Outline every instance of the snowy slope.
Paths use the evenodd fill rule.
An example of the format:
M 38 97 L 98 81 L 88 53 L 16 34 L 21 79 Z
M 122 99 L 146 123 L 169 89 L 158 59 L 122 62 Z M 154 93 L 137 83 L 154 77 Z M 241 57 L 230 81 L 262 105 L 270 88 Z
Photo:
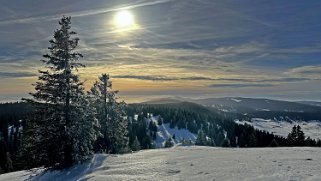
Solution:
M 175 147 L 168 149 L 164 149 L 146 150 L 131 154 L 113 156 L 103 155 L 97 155 L 89 162 L 85 164 L 76 166 L 64 171 L 45 172 L 29 179 L 32 181 L 69 181 L 83 180 L 102 181 L 111 180 L 115 181 L 120 180 L 155 180 L 159 181 L 166 180 L 194 180 L 229 180 L 233 181 L 240 180 L 256 181 L 265 180 L 320 180 L 321 176 L 321 163 L 319 160 L 321 157 L 321 150 L 318 148 L 250 148 L 246 149 L 242 148 L 229 148 L 197 147 Z M 0 175 L 0 180 L 20 181 L 30 177 L 28 171 L 24 171 Z
M 296 121 L 292 120 L 286 121 L 280 121 L 271 119 L 253 118 L 252 117 L 251 121 L 243 121 L 235 120 L 236 123 L 240 124 L 244 124 L 246 123 L 251 125 L 255 128 L 260 130 L 264 130 L 274 134 L 279 135 L 285 137 L 292 131 L 292 127 L 295 125 L 300 125 L 300 126 L 305 134 L 306 137 L 310 136 L 311 138 L 316 139 L 321 139 L 321 122 L 316 120 L 308 121 Z
M 190 140 L 193 142 L 195 142 L 197 135 L 194 134 L 189 131 L 190 130 L 184 129 L 178 129 L 177 127 L 173 128 L 170 128 L 169 123 L 164 124 L 160 125 L 157 125 L 157 122 L 159 118 L 159 116 L 154 116 L 149 119 L 147 119 L 147 123 L 148 122 L 152 121 L 156 123 L 158 130 L 156 137 L 156 140 L 154 141 L 156 148 L 160 148 L 163 147 L 167 139 L 173 137 L 174 134 L 175 136 L 175 140 L 173 140 L 176 144 L 180 142 L 182 139 L 186 140 Z
M 195 142 L 197 136 L 186 129 L 185 129 L 171 128 L 169 127 L 169 123 L 165 123 L 167 124 L 163 124 L 160 126 L 158 126 L 157 139 L 156 137 L 155 143 L 157 148 L 163 147 L 163 145 L 167 139 L 175 135 L 175 140 L 173 140 L 176 144 L 180 142 L 179 141 L 183 139 L 186 140 L 190 140 L 193 142 Z

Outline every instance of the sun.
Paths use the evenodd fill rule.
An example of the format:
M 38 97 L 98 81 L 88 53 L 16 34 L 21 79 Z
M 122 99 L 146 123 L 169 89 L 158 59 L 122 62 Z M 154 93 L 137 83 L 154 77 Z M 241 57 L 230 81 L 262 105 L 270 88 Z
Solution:
M 134 26 L 135 22 L 134 20 L 134 16 L 130 11 L 126 10 L 122 10 L 122 11 L 117 12 L 114 17 L 114 23 L 117 28 L 129 28 L 133 26 Z

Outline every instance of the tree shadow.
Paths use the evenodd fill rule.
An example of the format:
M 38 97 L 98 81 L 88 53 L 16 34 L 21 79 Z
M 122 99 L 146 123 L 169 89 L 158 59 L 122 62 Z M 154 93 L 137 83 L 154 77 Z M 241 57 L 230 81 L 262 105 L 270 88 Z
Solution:
M 54 170 L 48 169 L 50 170 L 45 171 L 38 175 L 28 180 L 33 181 L 60 181 L 64 180 L 65 181 L 86 180 L 93 177 L 93 176 L 86 177 L 86 175 L 88 175 L 101 167 L 106 160 L 108 155 L 104 154 L 95 154 L 92 159 L 81 164 L 78 164 L 66 169 L 62 170 Z

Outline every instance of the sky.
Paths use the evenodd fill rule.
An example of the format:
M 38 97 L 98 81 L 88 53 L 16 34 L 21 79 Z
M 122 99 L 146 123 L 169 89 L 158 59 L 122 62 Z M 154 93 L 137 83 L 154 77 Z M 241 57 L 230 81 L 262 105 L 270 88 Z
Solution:
M 40 62 L 43 54 L 48 53 L 49 40 L 52 39 L 54 30 L 59 28 L 58 21 L 64 15 L 72 17 L 72 28 L 80 39 L 78 50 L 85 57 L 81 60 L 87 67 L 78 72 L 88 89 L 101 73 L 109 73 L 112 79 L 114 88 L 120 91 L 119 97 L 129 102 L 135 102 L 158 97 L 176 97 L 197 98 L 220 97 L 259 97 L 288 100 L 308 100 L 321 101 L 321 1 L 313 0 L 306 1 L 294 0 L 241 0 L 112 0 L 86 0 L 78 1 L 56 0 L 36 0 L 20 1 L 0 0 L 0 102 L 15 101 L 28 96 L 34 89 L 32 84 L 37 81 L 38 72 L 44 65 Z M 134 26 L 123 31 L 118 29 L 113 22 L 115 14 L 124 9 L 134 16 Z

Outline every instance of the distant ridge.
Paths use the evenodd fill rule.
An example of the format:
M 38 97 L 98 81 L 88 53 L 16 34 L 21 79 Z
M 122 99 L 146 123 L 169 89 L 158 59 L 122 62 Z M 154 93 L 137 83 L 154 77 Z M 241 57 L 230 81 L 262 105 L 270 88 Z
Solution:
M 166 98 L 162 98 L 152 99 L 148 101 L 142 102 L 142 104 L 171 104 L 187 102 L 194 103 L 208 107 L 216 108 L 220 109 L 229 110 L 229 112 L 237 112 L 241 113 L 248 112 L 264 111 L 293 112 L 321 112 L 321 102 L 305 101 L 294 102 L 281 100 L 277 100 L 261 98 L 255 98 L 233 97 L 212 98 L 198 99 L 192 99 L 177 97 L 170 97 Z
M 302 104 L 316 106 L 321 107 L 321 102 L 311 101 L 297 101 L 297 102 Z
M 174 97 L 169 97 L 167 98 L 157 98 L 142 102 L 140 103 L 143 104 L 169 104 L 180 103 L 185 102 L 187 101 L 182 98 Z

